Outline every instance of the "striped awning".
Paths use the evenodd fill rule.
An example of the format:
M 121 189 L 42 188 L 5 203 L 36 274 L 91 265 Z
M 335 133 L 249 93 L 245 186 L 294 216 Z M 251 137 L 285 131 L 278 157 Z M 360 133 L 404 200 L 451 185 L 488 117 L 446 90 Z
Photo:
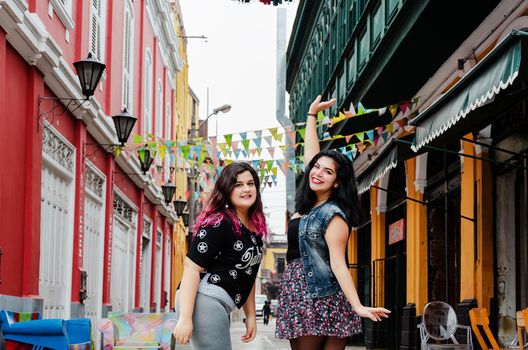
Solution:
M 471 132 L 470 128 L 486 127 L 490 120 L 474 120 L 469 123 L 461 123 L 469 113 L 482 107 L 490 107 L 497 94 L 512 85 L 521 72 L 525 72 L 528 38 L 528 33 L 515 30 L 492 50 L 455 85 L 429 107 L 409 123 L 416 126 L 415 138 L 412 148 L 415 152 L 438 139 L 449 131 L 457 134 Z M 482 117 L 477 113 L 471 113 L 472 119 Z M 462 124 L 467 126 L 463 130 L 457 130 L 457 126 Z M 523 95 L 517 94 L 519 98 Z
M 391 170 L 397 167 L 399 163 L 417 155 L 416 153 L 412 151 L 409 144 L 413 137 L 412 133 L 402 138 L 403 142 L 396 138 L 391 139 L 378 153 L 378 154 L 366 168 L 358 174 L 357 178 L 358 186 L 358 193 L 361 194 L 367 192 L 374 183 L 381 178 Z

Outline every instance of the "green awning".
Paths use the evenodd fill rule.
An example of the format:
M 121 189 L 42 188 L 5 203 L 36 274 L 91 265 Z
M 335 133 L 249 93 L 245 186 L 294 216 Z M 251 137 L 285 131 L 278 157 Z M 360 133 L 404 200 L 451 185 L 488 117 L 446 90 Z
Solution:
M 366 168 L 358 173 L 357 179 L 358 185 L 358 193 L 361 194 L 367 192 L 374 183 L 386 174 L 392 169 L 396 168 L 398 164 L 412 157 L 418 156 L 417 154 L 411 150 L 409 144 L 413 137 L 412 134 L 404 137 L 401 139 L 409 143 L 404 143 L 397 141 L 400 139 L 392 138 L 378 153 L 378 154 Z
M 528 33 L 515 30 L 502 41 L 452 88 L 409 123 L 415 125 L 416 129 L 413 150 L 417 151 L 453 128 L 471 112 L 482 106 L 490 105 L 498 93 L 512 85 L 520 71 L 524 72 L 525 61 L 521 70 L 522 53 L 526 52 Z M 456 133 L 476 131 L 477 130 L 450 130 Z M 478 126 L 480 123 L 464 123 L 464 125 Z M 471 115 L 478 118 L 480 114 L 476 113 Z M 483 128 L 488 124 L 481 123 Z M 526 56 L 523 61 L 527 60 Z

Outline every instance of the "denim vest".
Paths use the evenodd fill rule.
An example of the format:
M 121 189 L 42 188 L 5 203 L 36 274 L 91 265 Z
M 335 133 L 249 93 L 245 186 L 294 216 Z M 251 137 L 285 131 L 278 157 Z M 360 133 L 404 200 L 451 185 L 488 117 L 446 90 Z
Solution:
M 336 293 L 341 289 L 331 269 L 330 262 L 330 254 L 325 239 L 325 232 L 330 222 L 335 215 L 340 215 L 346 221 L 346 216 L 342 210 L 333 202 L 327 202 L 314 208 L 301 218 L 299 226 L 299 248 L 301 256 L 304 276 L 307 282 L 309 294 L 311 298 L 315 298 L 327 296 Z

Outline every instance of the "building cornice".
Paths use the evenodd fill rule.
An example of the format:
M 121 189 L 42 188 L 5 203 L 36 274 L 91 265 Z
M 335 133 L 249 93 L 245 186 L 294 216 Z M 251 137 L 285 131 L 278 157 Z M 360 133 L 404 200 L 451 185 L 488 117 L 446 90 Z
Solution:
M 179 44 L 179 40 L 174 28 L 169 4 L 163 0 L 149 0 L 146 7 L 148 17 L 154 31 L 154 34 L 159 40 L 160 49 L 161 55 L 165 65 L 169 68 L 170 75 L 175 76 L 176 72 L 182 70 L 183 66 L 183 60 L 178 50 Z

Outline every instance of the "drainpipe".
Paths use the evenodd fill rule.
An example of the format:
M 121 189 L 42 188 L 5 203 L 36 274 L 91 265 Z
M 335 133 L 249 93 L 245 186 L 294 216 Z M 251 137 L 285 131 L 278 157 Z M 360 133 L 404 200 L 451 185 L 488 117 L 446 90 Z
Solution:
M 524 270 L 526 276 L 528 269 L 528 212 L 528 149 L 524 153 L 524 163 L 523 161 L 524 169 L 523 171 L 524 175 L 524 213 L 525 211 L 524 220 L 524 238 L 525 236 Z M 524 289 L 525 291 L 525 305 L 528 300 L 528 295 L 526 295 L 528 292 L 528 278 L 525 277 L 525 285 Z

